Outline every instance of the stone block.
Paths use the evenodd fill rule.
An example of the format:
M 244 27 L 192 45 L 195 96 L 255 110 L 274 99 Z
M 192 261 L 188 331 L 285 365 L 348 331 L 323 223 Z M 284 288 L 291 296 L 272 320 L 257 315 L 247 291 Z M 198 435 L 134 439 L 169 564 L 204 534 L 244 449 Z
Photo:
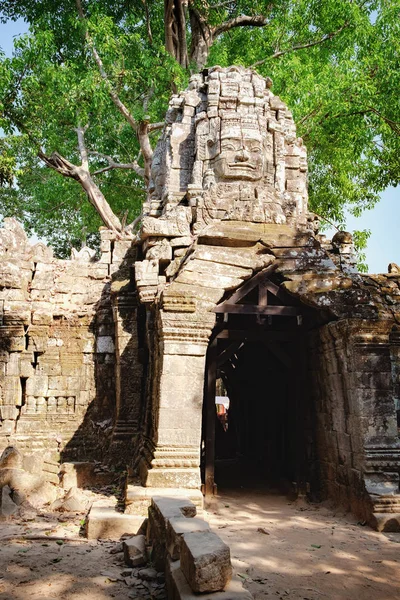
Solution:
M 144 535 L 137 535 L 128 539 L 123 542 L 124 555 L 125 563 L 132 567 L 137 567 L 142 566 L 147 563 L 146 554 L 146 539 Z
M 20 378 L 16 376 L 6 376 L 2 382 L 2 403 L 7 405 L 20 406 L 22 397 L 21 386 Z
M 190 533 L 183 536 L 181 547 L 181 569 L 187 580 L 192 590 L 197 593 L 212 592 L 223 590 L 232 577 L 232 568 L 230 560 L 230 548 L 213 532 L 209 531 L 205 531 L 200 533 Z
M 52 391 L 56 391 L 60 392 L 68 389 L 68 378 L 63 376 L 51 376 L 49 377 L 48 378 L 48 389 Z
M 194 517 L 196 514 L 196 506 L 189 499 L 184 497 L 182 498 L 162 496 L 154 496 L 153 494 L 151 505 L 157 515 L 163 519 L 170 519 L 174 517 Z
M 185 534 L 202 532 L 210 530 L 208 523 L 199 517 L 188 518 L 182 517 L 173 517 L 168 520 L 166 526 L 166 544 L 168 553 L 173 560 L 179 559 L 182 540 Z
M 19 376 L 20 372 L 20 359 L 21 353 L 10 353 L 8 362 L 6 365 L 6 374 L 10 376 Z
M 143 523 L 145 518 L 117 512 L 115 506 L 102 506 L 95 503 L 90 510 L 86 523 L 86 537 L 89 539 L 105 539 L 118 540 L 125 535 L 136 535 Z
M 32 314 L 32 323 L 35 325 L 42 326 L 51 325 L 53 320 L 53 315 L 52 311 L 39 310 L 35 310 Z
M 5 405 L 7 406 L 0 406 L 0 417 L 2 421 L 9 420 L 15 421 L 18 415 L 18 410 L 15 406 L 9 405 Z
M 99 353 L 113 353 L 115 349 L 113 338 L 110 336 L 99 336 L 96 341 L 96 352 Z
M 49 332 L 49 327 L 47 326 L 32 325 L 29 327 L 28 338 L 28 351 L 37 351 L 42 352 L 46 351 Z
M 169 600 L 198 600 L 199 596 L 192 591 L 180 567 L 180 561 L 168 561 L 166 567 L 166 579 L 167 595 Z M 224 591 L 214 592 L 210 595 L 206 595 L 202 598 L 206 600 L 232 600 L 252 600 L 253 598 L 250 592 L 244 589 L 241 580 L 236 576 L 228 583 Z
M 196 507 L 196 513 L 193 514 L 194 517 L 203 507 L 203 496 L 199 489 L 165 488 L 149 488 L 136 485 L 128 485 L 127 488 L 125 501 L 126 507 L 125 511 L 129 514 L 140 514 L 146 515 L 148 507 L 152 504 L 152 497 L 160 496 L 178 499 L 188 498 Z

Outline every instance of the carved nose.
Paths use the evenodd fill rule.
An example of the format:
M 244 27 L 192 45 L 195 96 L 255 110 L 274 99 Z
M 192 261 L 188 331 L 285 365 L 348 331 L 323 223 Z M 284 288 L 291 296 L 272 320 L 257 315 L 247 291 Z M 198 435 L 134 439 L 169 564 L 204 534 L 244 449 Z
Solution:
M 236 160 L 240 161 L 238 162 L 243 162 L 248 161 L 250 157 L 249 153 L 244 149 L 239 150 L 236 155 Z

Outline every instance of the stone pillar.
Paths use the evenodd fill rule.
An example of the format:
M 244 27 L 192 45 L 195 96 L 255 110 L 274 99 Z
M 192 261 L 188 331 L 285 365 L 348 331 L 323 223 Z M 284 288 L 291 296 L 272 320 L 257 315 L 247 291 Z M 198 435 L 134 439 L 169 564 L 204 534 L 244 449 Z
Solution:
M 365 457 L 364 476 L 365 488 L 372 503 L 373 513 L 400 513 L 399 475 L 400 465 L 400 441 L 398 435 L 393 380 L 393 363 L 398 365 L 397 336 L 387 336 L 390 323 L 379 321 L 367 325 L 353 337 L 352 351 L 353 355 L 353 391 L 359 407 L 359 418 L 357 424 L 362 432 Z
M 388 330 L 391 322 L 348 319 L 326 325 L 313 335 L 311 347 L 312 391 L 315 402 L 316 439 L 318 450 L 318 461 L 323 494 L 329 497 L 375 525 L 372 513 L 400 511 L 399 478 L 400 456 L 400 445 L 397 430 L 393 381 L 393 364 L 398 365 L 400 354 L 392 333 L 389 344 Z
M 157 371 L 158 375 L 153 388 L 150 408 L 152 416 L 151 439 L 147 440 L 145 453 L 140 465 L 141 480 L 143 485 L 153 487 L 164 487 L 199 488 L 201 484 L 200 471 L 200 452 L 205 363 L 209 337 L 216 317 L 211 313 L 185 313 L 159 311 L 157 317 L 159 363 Z
M 116 418 L 113 439 L 131 437 L 139 433 L 139 421 L 143 367 L 138 358 L 137 313 L 137 294 L 132 291 L 120 291 L 113 296 L 113 314 L 115 329 L 115 362 L 116 402 Z

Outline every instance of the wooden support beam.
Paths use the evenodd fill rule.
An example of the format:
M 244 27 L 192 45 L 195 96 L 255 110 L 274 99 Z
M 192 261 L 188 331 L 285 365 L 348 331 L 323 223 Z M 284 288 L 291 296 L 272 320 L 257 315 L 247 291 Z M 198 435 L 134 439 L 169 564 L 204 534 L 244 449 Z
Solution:
M 218 340 L 215 338 L 209 346 L 207 357 L 207 373 L 206 404 L 206 420 L 205 443 L 205 478 L 204 493 L 206 501 L 214 494 L 215 483 L 214 479 L 215 473 L 215 423 L 216 413 L 215 400 L 216 390 L 217 368 L 217 348 Z
M 234 304 L 238 302 L 248 294 L 252 290 L 268 275 L 272 274 L 275 270 L 278 264 L 274 263 L 258 273 L 249 280 L 244 283 L 226 302 L 229 302 L 229 304 Z M 224 305 L 225 303 L 220 304 L 217 308 Z
M 246 329 L 242 330 L 238 329 L 225 329 L 217 334 L 217 339 L 223 339 L 247 341 L 275 341 L 290 342 L 296 340 L 300 334 L 296 330 L 288 331 L 268 331 L 260 329 Z
M 217 367 L 218 367 L 225 363 L 236 352 L 240 349 L 243 344 L 242 340 L 237 342 L 234 342 L 231 344 L 224 350 L 220 353 L 217 359 Z
M 246 314 L 272 315 L 281 316 L 296 316 L 301 314 L 303 310 L 299 307 L 289 306 L 273 306 L 275 305 L 262 306 L 250 304 L 230 304 L 224 303 L 218 306 L 213 310 L 217 313 Z
M 289 302 L 293 302 L 293 298 L 291 298 L 289 294 L 284 290 L 267 278 L 263 281 L 263 285 L 275 296 L 283 301 Z
M 266 281 L 262 280 L 264 281 L 261 281 L 258 287 L 258 305 L 261 306 L 267 306 L 268 304 L 268 289 L 266 285 Z

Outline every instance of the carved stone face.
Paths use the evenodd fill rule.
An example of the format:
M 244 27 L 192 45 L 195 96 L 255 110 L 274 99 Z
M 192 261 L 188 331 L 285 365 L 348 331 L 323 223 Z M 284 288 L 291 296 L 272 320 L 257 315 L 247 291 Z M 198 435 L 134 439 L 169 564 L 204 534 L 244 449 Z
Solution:
M 241 135 L 232 133 L 231 135 L 225 134 L 221 140 L 221 150 L 219 155 L 209 163 L 214 172 L 217 180 L 245 180 L 256 181 L 262 178 L 264 173 L 264 153 L 263 142 L 261 134 L 255 130 L 246 132 L 242 130 Z

